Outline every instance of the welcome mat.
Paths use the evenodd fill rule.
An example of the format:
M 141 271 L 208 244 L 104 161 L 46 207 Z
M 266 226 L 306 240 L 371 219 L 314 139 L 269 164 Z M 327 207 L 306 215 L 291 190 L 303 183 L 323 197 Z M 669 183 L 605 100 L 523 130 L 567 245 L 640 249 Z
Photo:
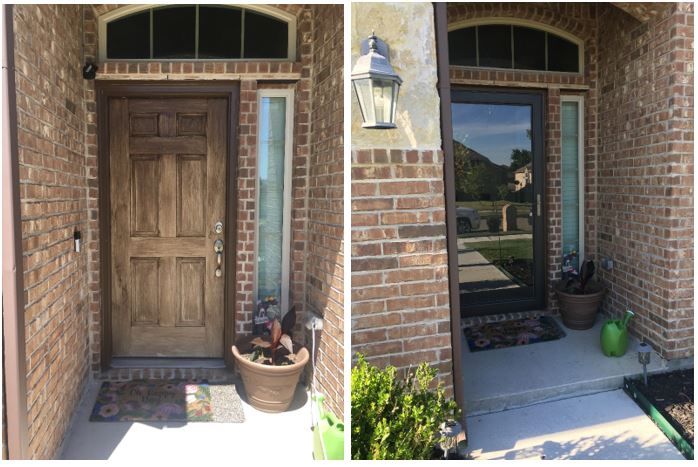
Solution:
M 542 315 L 542 317 L 511 320 L 474 325 L 465 328 L 464 333 L 471 352 L 510 347 L 548 341 L 556 340 L 566 336 L 564 332 L 553 318 Z
M 154 422 L 158 421 L 177 422 L 243 422 L 244 418 L 241 403 L 233 385 L 215 386 L 213 391 L 206 380 L 195 381 L 189 380 L 133 380 L 129 381 L 104 382 L 99 391 L 90 419 L 97 422 L 123 421 L 128 422 Z

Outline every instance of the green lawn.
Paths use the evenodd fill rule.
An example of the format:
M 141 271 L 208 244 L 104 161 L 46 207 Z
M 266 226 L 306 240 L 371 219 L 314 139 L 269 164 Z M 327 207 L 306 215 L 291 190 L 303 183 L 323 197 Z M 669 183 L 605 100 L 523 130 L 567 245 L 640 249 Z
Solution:
M 532 260 L 532 239 L 522 239 L 504 240 L 498 240 L 483 242 L 466 243 L 466 247 L 477 250 L 489 261 L 493 261 L 507 258 L 512 255 L 515 259 L 525 259 Z

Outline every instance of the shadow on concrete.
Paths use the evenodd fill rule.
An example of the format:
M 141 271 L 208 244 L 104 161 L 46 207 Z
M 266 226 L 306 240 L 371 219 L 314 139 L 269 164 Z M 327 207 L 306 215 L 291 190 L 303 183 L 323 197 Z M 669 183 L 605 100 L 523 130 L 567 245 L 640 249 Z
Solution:
M 574 441 L 564 442 L 547 441 L 539 446 L 534 446 L 522 449 L 515 449 L 507 452 L 503 459 L 510 460 L 532 459 L 577 460 L 644 460 L 675 459 L 676 449 L 669 445 L 653 445 L 649 450 L 646 443 L 630 436 L 628 432 L 615 436 L 586 436 Z

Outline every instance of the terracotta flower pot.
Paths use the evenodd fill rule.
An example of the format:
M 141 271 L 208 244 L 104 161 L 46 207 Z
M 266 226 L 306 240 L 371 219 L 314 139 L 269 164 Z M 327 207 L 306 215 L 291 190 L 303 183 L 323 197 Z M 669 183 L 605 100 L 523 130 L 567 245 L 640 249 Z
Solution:
M 558 298 L 561 317 L 564 325 L 570 329 L 575 330 L 586 330 L 592 328 L 595 322 L 601 302 L 605 294 L 606 290 L 601 284 L 595 283 L 591 284 L 593 292 L 584 294 L 571 294 L 561 290 L 559 284 L 555 288 Z
M 232 351 L 238 366 L 249 403 L 254 407 L 265 412 L 282 412 L 288 409 L 293 399 L 300 375 L 309 359 L 309 353 L 306 348 L 301 348 L 296 354 L 297 362 L 291 365 L 277 366 L 265 365 L 251 361 L 241 355 L 237 347 L 233 344 Z

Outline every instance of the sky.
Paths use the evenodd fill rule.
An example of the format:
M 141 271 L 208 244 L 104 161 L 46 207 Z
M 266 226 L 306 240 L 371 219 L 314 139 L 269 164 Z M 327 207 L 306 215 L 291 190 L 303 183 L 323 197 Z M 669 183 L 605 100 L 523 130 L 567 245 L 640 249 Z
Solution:
M 453 138 L 468 147 L 477 151 L 499 165 L 510 165 L 512 149 L 531 149 L 531 144 L 526 132 L 531 126 L 531 111 L 529 105 L 507 105 L 452 103 Z

